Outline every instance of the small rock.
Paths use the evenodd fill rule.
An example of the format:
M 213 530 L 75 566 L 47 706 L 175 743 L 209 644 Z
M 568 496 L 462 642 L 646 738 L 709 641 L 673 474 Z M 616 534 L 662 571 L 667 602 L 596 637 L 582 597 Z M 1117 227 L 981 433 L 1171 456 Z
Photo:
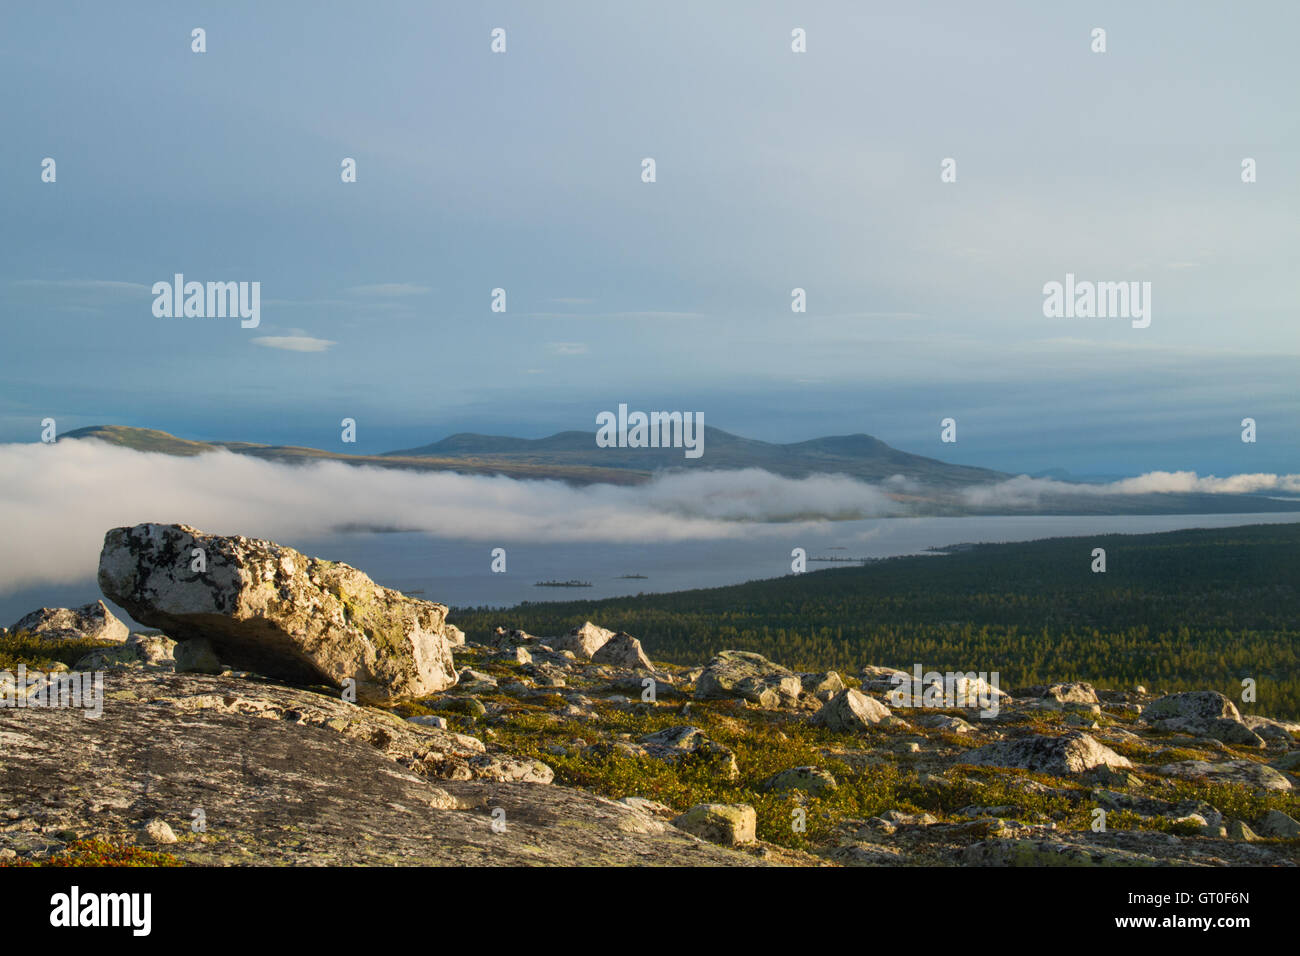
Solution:
M 421 726 L 444 730 L 448 729 L 448 725 L 447 721 L 444 717 L 433 715 L 419 715 L 408 718 L 408 722 Z

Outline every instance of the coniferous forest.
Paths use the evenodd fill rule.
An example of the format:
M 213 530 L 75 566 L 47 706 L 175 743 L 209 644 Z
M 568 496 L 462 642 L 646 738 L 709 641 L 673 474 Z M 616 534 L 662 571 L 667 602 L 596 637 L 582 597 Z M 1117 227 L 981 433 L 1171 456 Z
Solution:
M 1115 535 L 978 545 L 944 554 L 895 558 L 865 565 L 803 573 L 727 587 L 591 601 L 526 603 L 511 609 L 456 609 L 453 618 L 474 641 L 499 624 L 544 636 L 561 633 L 588 620 L 638 636 L 651 658 L 689 665 L 726 648 L 752 650 L 797 670 L 835 669 L 851 676 L 868 664 L 942 671 L 998 671 L 1003 688 L 1081 679 L 1109 689 L 1142 684 L 1150 690 L 1217 689 L 1235 700 L 1244 713 L 1300 717 L 1300 525 L 1281 524 L 1137 535 Z M 1257 681 L 1257 702 L 1241 701 L 1245 678 Z M 1095 548 L 1106 550 L 1106 572 L 1092 572 Z

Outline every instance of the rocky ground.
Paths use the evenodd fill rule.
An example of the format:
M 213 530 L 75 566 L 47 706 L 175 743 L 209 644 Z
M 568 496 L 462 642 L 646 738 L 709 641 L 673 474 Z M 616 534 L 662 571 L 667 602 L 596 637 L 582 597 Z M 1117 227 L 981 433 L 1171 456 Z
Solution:
M 173 607 L 162 609 L 187 642 L 125 632 L 102 605 L 36 612 L 21 620 L 21 647 L 44 641 L 51 653 L 89 641 L 73 670 L 105 670 L 104 715 L 95 719 L 76 709 L 0 708 L 0 862 L 40 861 L 87 837 L 147 845 L 187 863 L 252 864 L 1077 865 L 1295 865 L 1300 859 L 1297 724 L 1242 715 L 1232 701 L 1212 691 L 1166 694 L 1139 688 L 1100 690 L 1083 683 L 1017 688 L 997 696 L 995 717 L 972 707 L 898 707 L 891 668 L 869 663 L 857 674 L 797 674 L 756 655 L 730 650 L 692 669 L 650 662 L 637 639 L 589 624 L 568 634 L 542 638 L 503 628 L 467 639 L 434 613 L 444 647 L 430 648 L 426 631 L 410 639 L 441 670 L 449 652 L 454 683 L 433 693 L 375 696 L 385 674 L 406 690 L 424 680 L 418 660 L 387 668 L 369 659 L 370 696 L 361 704 L 347 699 L 348 664 L 335 646 L 313 684 L 226 665 L 226 648 L 246 655 L 251 633 L 270 633 L 256 614 L 242 631 L 235 601 L 208 630 Z M 295 646 L 276 633 L 296 668 L 311 662 L 314 644 Z M 363 646 L 367 627 L 348 617 L 347 641 Z M 147 617 L 153 596 L 140 590 L 132 616 Z M 284 556 L 260 549 L 260 559 L 278 568 Z M 383 599 L 400 619 L 401 601 L 385 590 Z M 258 592 L 262 617 L 281 613 Z M 384 647 L 401 645 L 389 620 Z M 430 620 L 428 607 L 415 607 L 409 620 Z M 300 578 L 303 562 L 283 573 Z

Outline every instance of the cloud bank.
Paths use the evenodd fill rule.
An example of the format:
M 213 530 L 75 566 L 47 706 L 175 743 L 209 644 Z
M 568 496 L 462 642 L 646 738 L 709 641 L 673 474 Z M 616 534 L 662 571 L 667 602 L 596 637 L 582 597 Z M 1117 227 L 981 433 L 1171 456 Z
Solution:
M 333 461 L 291 466 L 221 451 L 186 458 L 133 451 L 90 440 L 0 445 L 0 594 L 41 583 L 82 581 L 94 575 L 104 534 L 109 528 L 149 521 L 186 523 L 210 532 L 289 540 L 355 527 L 416 530 L 451 538 L 504 543 L 562 541 L 665 542 L 790 533 L 790 522 L 809 524 L 905 514 L 908 509 L 889 494 L 914 487 L 896 479 L 878 486 L 839 475 L 791 479 L 756 469 L 668 474 L 640 486 L 571 486 L 558 482 L 360 467 Z M 1300 492 L 1300 475 L 1243 475 L 1221 478 L 1159 472 L 1106 485 L 1080 485 L 1023 477 L 963 491 L 961 498 L 974 507 L 1022 506 L 1055 494 L 1107 495 L 1152 492 Z
M 501 542 L 544 541 L 655 542 L 740 536 L 756 522 L 788 521 L 815 516 L 866 517 L 893 513 L 898 509 L 883 491 L 845 477 L 782 478 L 759 470 L 672 475 L 635 487 L 604 485 L 573 487 L 560 482 L 362 467 L 329 461 L 303 465 L 275 463 L 222 451 L 185 458 L 133 451 L 90 440 L 0 445 L 0 594 L 45 582 L 75 582 L 94 576 L 105 531 L 146 521 L 186 523 L 210 532 L 277 539 L 313 536 L 336 529 L 366 527 L 423 531 L 447 537 Z

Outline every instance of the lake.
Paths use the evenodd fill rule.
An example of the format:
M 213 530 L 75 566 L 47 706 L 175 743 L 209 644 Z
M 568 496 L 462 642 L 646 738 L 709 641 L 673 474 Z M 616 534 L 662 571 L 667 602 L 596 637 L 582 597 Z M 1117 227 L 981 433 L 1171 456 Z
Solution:
M 924 553 L 926 549 L 966 542 L 1006 542 L 1092 534 L 1139 533 L 1300 521 L 1300 513 L 1208 515 L 947 517 L 895 518 L 802 525 L 737 525 L 735 538 L 648 544 L 483 542 L 442 538 L 424 533 L 339 533 L 282 542 L 314 556 L 350 563 L 384 585 L 452 606 L 510 606 L 525 601 L 568 601 L 726 585 L 790 574 L 792 548 L 803 547 L 809 558 L 828 556 L 876 558 Z M 73 606 L 101 597 L 93 579 L 77 585 L 53 585 L 0 596 L 0 621 L 7 625 L 39 606 Z M 556 588 L 534 586 L 539 580 L 588 581 L 592 587 Z M 506 548 L 506 573 L 491 572 L 492 548 Z M 808 571 L 849 565 L 809 561 Z M 646 575 L 644 579 L 621 579 L 626 574 Z

